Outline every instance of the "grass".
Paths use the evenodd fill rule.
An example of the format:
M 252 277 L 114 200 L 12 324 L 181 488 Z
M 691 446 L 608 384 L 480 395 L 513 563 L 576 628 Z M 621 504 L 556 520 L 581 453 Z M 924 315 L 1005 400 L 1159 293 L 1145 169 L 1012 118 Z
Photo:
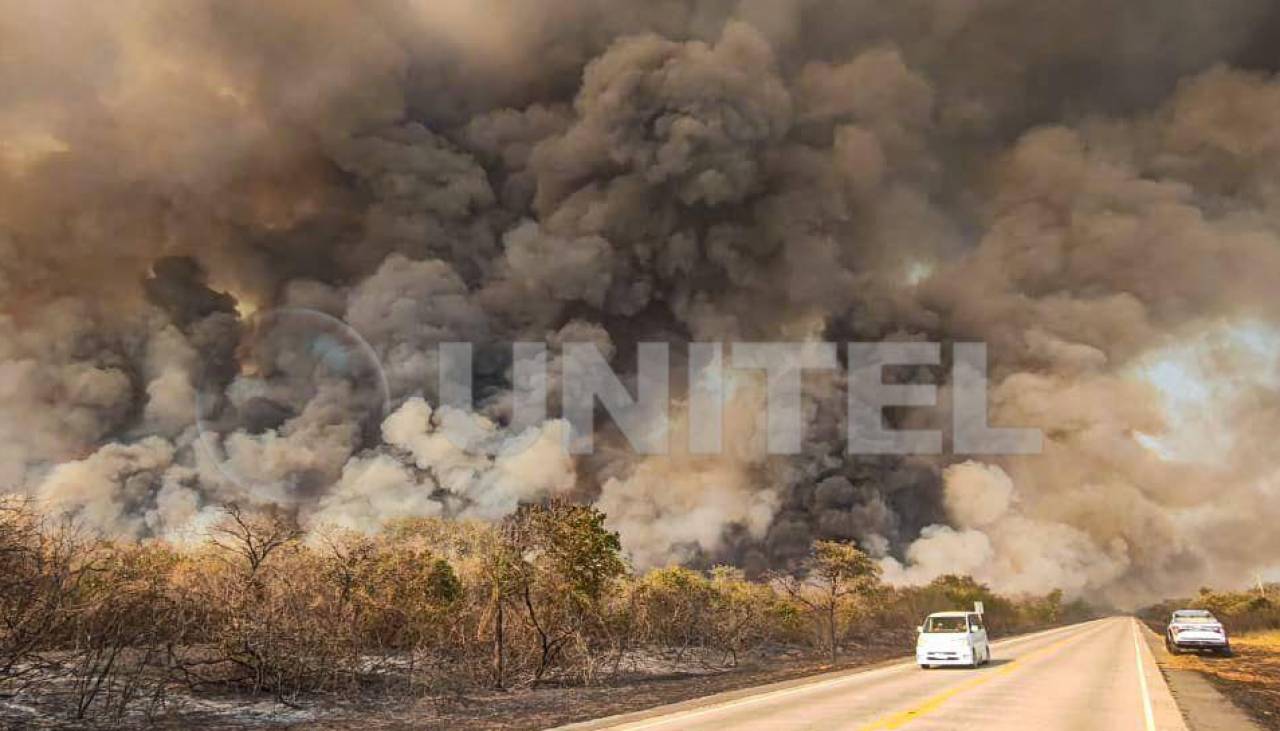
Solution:
M 1172 657 L 1169 662 L 1171 667 L 1198 671 L 1207 676 L 1216 686 L 1267 728 L 1280 730 L 1280 629 L 1240 634 L 1232 637 L 1231 641 L 1235 656 L 1231 658 L 1186 654 Z

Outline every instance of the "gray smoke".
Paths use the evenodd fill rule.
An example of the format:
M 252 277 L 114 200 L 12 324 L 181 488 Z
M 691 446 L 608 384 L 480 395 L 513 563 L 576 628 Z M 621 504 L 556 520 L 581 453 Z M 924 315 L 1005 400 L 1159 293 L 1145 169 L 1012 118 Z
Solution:
M 560 495 L 601 505 L 638 566 L 732 560 L 754 571 L 798 559 L 814 537 L 850 539 L 879 554 L 895 581 L 966 571 L 1002 589 L 1100 594 L 1118 602 L 1245 578 L 1275 565 L 1278 463 L 1265 435 L 1274 433 L 1280 262 L 1280 85 L 1273 39 L 1280 15 L 1267 0 L 1143 0 L 1127 3 L 784 1 L 477 0 L 81 3 L 0 1 L 0 490 L 34 494 L 115 535 L 186 535 L 226 500 L 284 505 L 305 519 L 367 529 L 404 514 L 498 518 L 522 503 Z M 512 340 L 563 342 L 596 341 L 626 373 L 642 340 L 864 340 L 985 340 L 992 350 L 992 422 L 1044 429 L 1044 455 L 980 460 L 846 457 L 842 376 L 808 378 L 804 453 L 785 459 L 762 451 L 764 383 L 754 374 L 735 379 L 724 455 L 637 456 L 604 424 L 597 454 L 572 460 L 554 448 L 565 425 L 554 417 L 530 434 L 500 436 L 511 410 Z M 437 344 L 474 342 L 478 413 L 465 415 L 437 403 Z M 481 457 L 456 448 L 451 433 L 518 439 L 533 448 Z M 944 370 L 920 369 L 910 377 L 942 383 L 943 409 L 892 413 L 898 426 L 946 424 Z M 1192 362 L 1173 383 L 1206 394 L 1191 406 L 1169 399 L 1168 359 Z M 270 313 L 308 311 L 285 327 Z M 674 442 L 689 427 L 676 408 Z

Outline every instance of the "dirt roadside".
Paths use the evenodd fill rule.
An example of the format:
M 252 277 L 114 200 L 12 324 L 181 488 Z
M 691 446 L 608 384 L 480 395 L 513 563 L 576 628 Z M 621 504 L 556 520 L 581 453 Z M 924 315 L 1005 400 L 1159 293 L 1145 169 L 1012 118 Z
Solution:
M 872 666 L 888 661 L 897 661 L 910 654 L 915 634 L 911 633 L 884 633 L 868 644 L 848 650 L 835 666 L 818 659 L 791 654 L 756 658 L 734 669 L 718 670 L 702 668 L 689 672 L 630 674 L 610 684 L 583 687 L 546 685 L 536 688 L 516 688 L 503 691 L 479 691 L 407 699 L 402 696 L 371 697 L 341 702 L 314 697 L 297 704 L 285 704 L 265 699 L 232 696 L 172 697 L 170 709 L 159 714 L 107 726 L 68 722 L 65 714 L 41 713 L 22 704 L 20 699 L 0 696 L 0 731 L 38 729 L 199 729 L 203 731 L 260 731 L 282 729 L 334 731 L 389 731 L 393 729 L 476 731 L 483 729 L 535 730 L 631 712 L 774 683 L 796 682 L 825 673 Z
M 184 729 L 253 731 L 280 729 L 335 731 L 389 731 L 395 729 L 477 731 L 484 729 L 536 730 L 623 714 L 774 684 L 801 683 L 826 673 L 877 666 L 909 658 L 914 646 L 915 632 L 881 634 L 875 641 L 848 651 L 835 666 L 818 659 L 799 657 L 769 657 L 725 671 L 632 676 L 609 685 L 520 688 L 501 691 L 474 691 L 447 697 L 440 696 L 409 700 L 402 698 L 371 698 L 339 704 L 316 698 L 293 707 L 259 699 L 205 698 L 198 703 L 180 704 L 172 712 L 137 725 L 126 724 L 115 728 Z M 19 721 L 0 712 L 0 728 L 73 728 L 53 721 L 43 724 L 31 715 Z
M 473 731 L 492 729 L 533 730 L 627 713 L 762 685 L 803 679 L 823 673 L 871 666 L 889 661 L 897 661 L 909 653 L 899 637 L 891 641 L 862 648 L 834 665 L 813 660 L 788 660 L 783 662 L 749 666 L 712 674 L 649 677 L 605 686 L 585 687 L 549 687 L 469 694 L 465 697 L 444 701 L 437 699 L 425 700 L 410 707 L 377 710 L 367 709 L 349 716 L 341 714 L 284 728 L 319 729 L 326 731 L 378 731 L 394 729 L 442 729 Z
M 329 731 L 401 729 L 458 729 L 464 731 L 484 729 L 543 729 L 601 718 L 644 711 L 651 708 L 697 700 L 709 696 L 737 691 L 757 692 L 759 686 L 809 682 L 816 676 L 853 669 L 870 669 L 877 666 L 899 662 L 912 656 L 916 633 L 911 632 L 896 636 L 886 636 L 850 654 L 835 666 L 813 660 L 791 660 L 696 677 L 651 678 L 607 687 L 539 688 L 469 696 L 463 704 L 445 709 L 435 702 L 386 714 L 363 714 L 357 718 L 338 718 L 296 726 Z M 1033 631 L 999 638 L 1006 639 Z
M 1146 638 L 1175 699 L 1191 731 L 1280 731 L 1280 632 L 1234 637 L 1231 642 L 1236 656 L 1229 658 L 1196 654 L 1172 655 L 1166 650 L 1160 630 L 1144 624 Z

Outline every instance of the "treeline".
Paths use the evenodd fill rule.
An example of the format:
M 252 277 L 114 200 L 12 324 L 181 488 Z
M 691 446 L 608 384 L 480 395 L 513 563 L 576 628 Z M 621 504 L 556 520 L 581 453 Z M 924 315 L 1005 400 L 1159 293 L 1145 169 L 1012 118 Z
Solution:
M 348 697 L 369 693 L 442 694 L 545 683 L 594 684 L 615 681 L 654 663 L 724 668 L 782 651 L 812 653 L 835 660 L 843 653 L 857 653 L 870 638 L 891 639 L 908 651 L 917 624 L 926 613 L 985 602 L 988 625 L 996 635 L 1085 618 L 1090 609 L 1057 593 L 1042 597 L 1005 598 L 967 577 L 946 576 L 924 587 L 896 588 L 881 583 L 877 564 L 853 545 L 820 541 L 798 575 L 775 575 L 752 580 L 727 565 L 705 572 L 673 567 L 636 574 L 628 569 L 616 534 L 604 528 L 604 515 L 591 507 L 561 503 L 525 507 L 498 525 L 416 518 L 390 524 L 377 536 L 322 530 L 304 534 L 286 515 L 229 508 L 201 544 L 181 546 L 156 541 L 120 543 L 90 537 L 65 524 L 41 516 L 26 501 L 0 501 L 0 692 L 23 692 L 75 717 L 109 718 L 163 711 L 176 693 L 243 692 L 292 699 L 318 693 Z
M 1169 600 L 1146 608 L 1140 612 L 1140 616 L 1149 623 L 1163 629 L 1173 611 L 1180 609 L 1204 609 L 1213 613 L 1222 623 L 1229 634 L 1260 630 L 1280 629 L 1280 585 L 1268 584 L 1256 589 L 1244 591 L 1225 591 L 1204 587 L 1193 597 Z

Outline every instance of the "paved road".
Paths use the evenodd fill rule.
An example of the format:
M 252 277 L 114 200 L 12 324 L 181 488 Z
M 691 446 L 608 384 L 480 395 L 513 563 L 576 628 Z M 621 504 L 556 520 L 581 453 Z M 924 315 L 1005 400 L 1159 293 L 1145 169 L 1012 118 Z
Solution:
M 811 683 L 725 699 L 710 699 L 698 708 L 658 709 L 656 715 L 608 719 L 569 728 L 604 728 L 631 731 L 757 731 L 822 730 L 875 731 L 897 729 L 912 731 L 1004 730 L 1155 731 L 1187 729 L 1146 642 L 1140 640 L 1137 622 L 1128 618 L 1111 618 L 994 643 L 992 664 L 981 668 L 921 670 L 912 662 L 815 680 Z

